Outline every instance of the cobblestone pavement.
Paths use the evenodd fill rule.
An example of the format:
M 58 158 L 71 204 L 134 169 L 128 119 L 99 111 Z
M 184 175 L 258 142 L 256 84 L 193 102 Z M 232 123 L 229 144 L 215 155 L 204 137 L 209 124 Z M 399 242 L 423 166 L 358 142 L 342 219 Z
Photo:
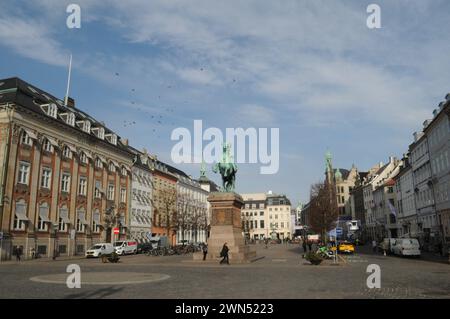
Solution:
M 141 255 L 124 256 L 118 264 L 104 263 L 97 259 L 51 260 L 35 260 L 18 263 L 12 262 L 0 264 L 0 298 L 205 298 L 389 298 L 450 298 L 450 265 L 423 260 L 371 254 L 367 249 L 358 247 L 354 255 L 341 256 L 338 266 L 327 260 L 319 266 L 312 266 L 301 257 L 301 249 L 296 245 L 271 245 L 268 249 L 256 245 L 258 256 L 265 257 L 251 264 L 220 265 L 216 262 L 192 262 L 192 256 L 171 256 L 157 257 Z M 67 265 L 77 263 L 81 269 L 81 289 L 68 289 L 63 280 Z M 369 289 L 366 285 L 368 274 L 366 270 L 368 264 L 378 264 L 381 268 L 381 289 Z M 130 278 L 140 278 L 149 278 L 164 276 L 163 280 L 130 284 Z M 114 284 L 91 285 L 87 281 L 95 280 L 95 273 L 103 273 L 98 277 L 101 283 L 108 280 Z M 55 281 L 47 282 L 37 282 L 35 278 L 59 278 Z M 86 284 L 82 285 L 84 273 Z

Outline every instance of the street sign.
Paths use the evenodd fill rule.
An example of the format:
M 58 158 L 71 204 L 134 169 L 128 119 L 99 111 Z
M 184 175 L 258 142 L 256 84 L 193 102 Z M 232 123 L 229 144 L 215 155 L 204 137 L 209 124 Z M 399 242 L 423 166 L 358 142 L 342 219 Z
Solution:
M 119 234 L 119 228 L 117 227 L 115 229 L 114 227 L 114 231 L 113 229 L 115 235 Z

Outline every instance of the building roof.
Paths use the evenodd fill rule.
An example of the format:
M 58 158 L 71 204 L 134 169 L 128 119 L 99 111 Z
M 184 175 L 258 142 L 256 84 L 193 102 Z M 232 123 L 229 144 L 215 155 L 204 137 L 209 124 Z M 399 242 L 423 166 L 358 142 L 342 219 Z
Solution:
M 343 180 L 346 180 L 348 178 L 350 171 L 346 169 L 338 168 L 337 169 L 333 169 L 334 175 L 335 177 L 336 175 L 336 174 L 339 170 Z
M 36 87 L 16 77 L 11 78 L 3 79 L 0 80 L 0 104 L 9 103 L 13 103 L 23 107 L 30 111 L 43 116 L 49 118 L 47 114 L 42 108 L 43 105 L 56 104 L 58 115 L 65 113 L 73 113 L 75 116 L 75 122 L 89 120 L 92 128 L 103 128 L 105 131 L 105 135 L 109 134 L 113 134 L 117 136 L 117 145 L 112 144 L 105 141 L 104 142 L 128 152 L 130 152 L 127 146 L 123 144 L 118 135 L 110 129 L 107 128 L 103 122 L 98 121 L 83 111 L 73 106 L 66 106 L 62 100 L 57 98 L 51 94 Z M 59 116 L 50 119 L 52 120 L 90 136 L 96 137 L 92 132 L 88 133 L 84 131 L 76 125 L 74 126 L 67 123 Z M 99 141 L 104 141 L 99 138 L 98 137 Z

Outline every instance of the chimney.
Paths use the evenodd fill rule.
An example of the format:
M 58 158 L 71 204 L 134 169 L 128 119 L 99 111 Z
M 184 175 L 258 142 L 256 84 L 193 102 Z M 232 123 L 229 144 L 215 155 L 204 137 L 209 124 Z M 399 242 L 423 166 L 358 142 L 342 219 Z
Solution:
M 389 158 L 389 163 L 394 163 L 395 159 L 395 157 L 391 156 Z
M 126 146 L 128 146 L 129 142 L 128 143 L 128 139 L 124 139 L 126 138 L 122 139 L 121 138 L 122 143 Z
M 67 102 L 67 106 L 70 107 L 75 108 L 75 100 L 73 98 L 69 97 L 68 96 Z

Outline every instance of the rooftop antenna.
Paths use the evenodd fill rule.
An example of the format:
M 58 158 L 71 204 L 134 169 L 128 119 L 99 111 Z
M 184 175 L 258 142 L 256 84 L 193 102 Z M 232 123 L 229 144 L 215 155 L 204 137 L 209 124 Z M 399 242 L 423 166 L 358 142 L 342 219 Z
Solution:
M 67 107 L 69 95 L 70 81 L 71 76 L 72 58 L 72 54 L 70 54 L 70 58 L 69 65 L 68 74 L 67 87 L 66 92 L 65 99 L 64 103 L 66 107 Z

